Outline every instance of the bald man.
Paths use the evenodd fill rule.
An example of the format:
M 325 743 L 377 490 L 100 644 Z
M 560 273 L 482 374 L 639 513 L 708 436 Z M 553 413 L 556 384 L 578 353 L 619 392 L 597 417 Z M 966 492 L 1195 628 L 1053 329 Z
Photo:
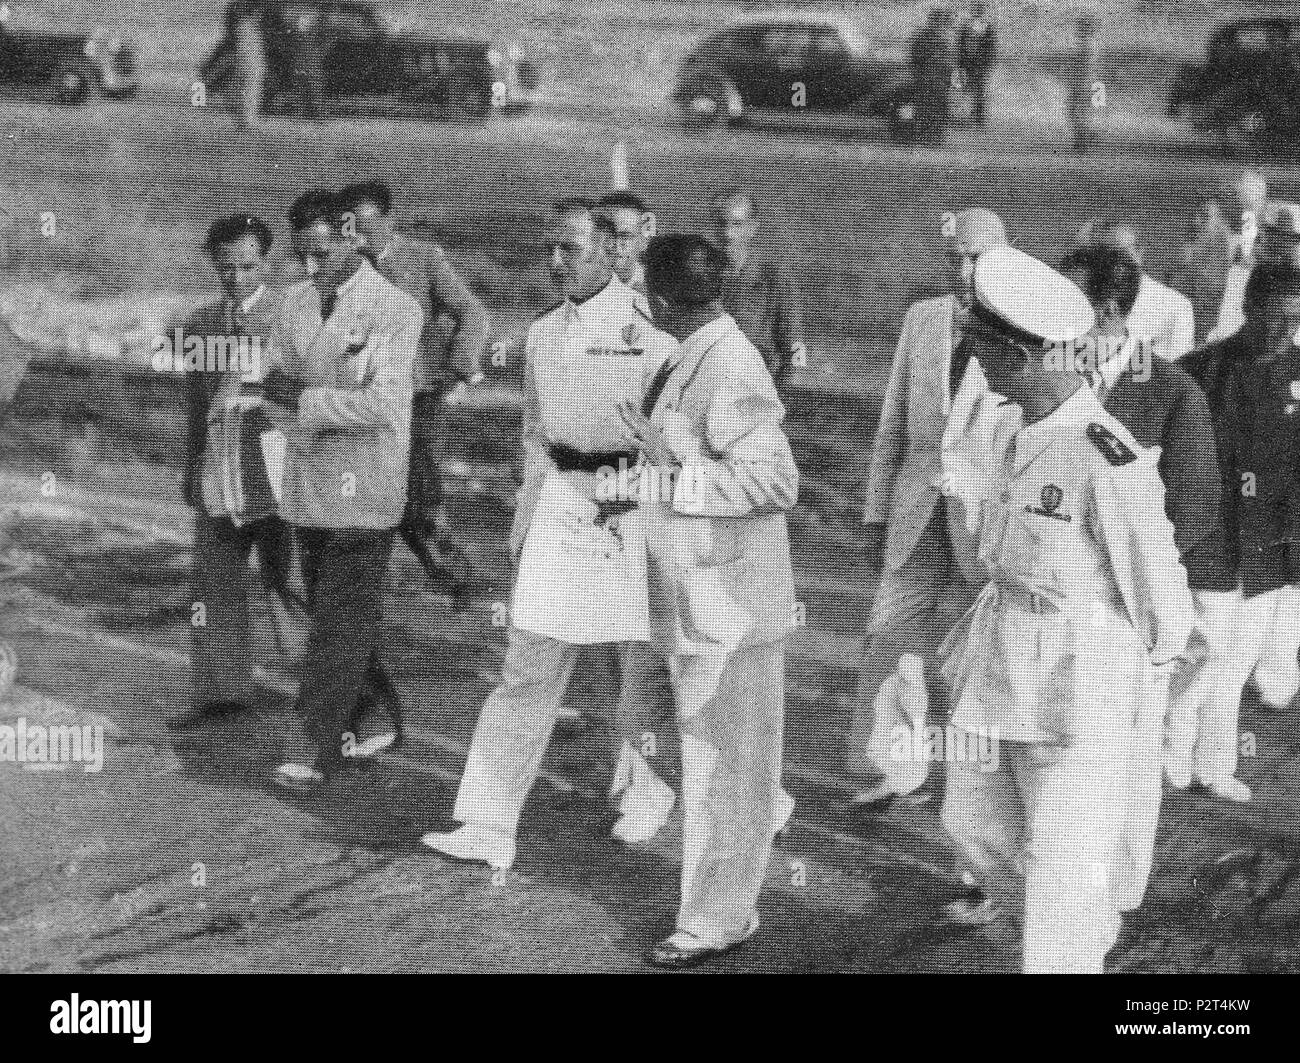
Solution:
M 927 693 L 918 684 L 938 693 L 932 658 L 939 643 L 973 603 L 985 581 L 958 502 L 941 495 L 941 453 L 949 421 L 987 388 L 981 371 L 959 346 L 973 297 L 971 285 L 975 261 L 984 250 L 1007 243 L 1003 221 L 989 210 L 975 208 L 959 212 L 946 238 L 951 294 L 919 301 L 907 311 L 885 395 L 871 459 L 864 519 L 867 529 L 869 566 L 881 574 L 866 632 L 866 648 L 850 730 L 846 768 L 869 785 L 853 800 L 863 805 L 915 790 L 927 779 L 928 766 L 909 755 L 919 744 L 905 740 L 894 692 L 900 692 L 911 721 L 923 724 Z M 914 653 L 924 665 L 924 680 L 918 678 L 913 661 L 900 670 L 900 658 Z M 885 684 L 897 669 L 900 682 Z

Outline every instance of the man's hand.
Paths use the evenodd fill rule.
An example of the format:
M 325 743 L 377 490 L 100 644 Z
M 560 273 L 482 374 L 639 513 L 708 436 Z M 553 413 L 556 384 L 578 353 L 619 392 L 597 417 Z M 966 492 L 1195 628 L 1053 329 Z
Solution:
M 262 386 L 266 399 L 289 410 L 296 410 L 300 396 L 308 385 L 278 367 L 273 367 L 268 374 Z
M 618 407 L 618 412 L 628 430 L 628 436 L 645 457 L 650 465 L 662 467 L 674 467 L 680 464 L 673 450 L 667 443 L 661 431 L 632 404 L 625 402 Z
M 879 571 L 883 566 L 886 537 L 886 526 L 881 523 L 870 523 L 865 525 L 864 534 L 864 555 L 869 569 L 873 571 Z

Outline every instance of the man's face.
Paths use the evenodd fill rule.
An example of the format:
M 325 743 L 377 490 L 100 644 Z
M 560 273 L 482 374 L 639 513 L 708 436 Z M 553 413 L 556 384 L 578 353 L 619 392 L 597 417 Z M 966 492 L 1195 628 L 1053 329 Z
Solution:
M 649 215 L 628 207 L 621 207 L 606 211 L 606 216 L 614 229 L 611 259 L 611 266 L 622 281 L 630 282 L 645 250 L 651 235 Z
M 257 240 L 252 236 L 245 236 L 235 241 L 220 245 L 215 249 L 212 256 L 215 269 L 222 288 L 227 297 L 237 302 L 242 302 L 248 298 L 264 284 L 267 270 L 266 259 Z
M 733 263 L 743 260 L 757 230 L 757 222 L 752 216 L 748 203 L 744 198 L 737 196 L 717 202 L 713 210 L 713 220 L 716 243 L 725 251 Z
M 1008 340 L 996 332 L 977 322 L 964 333 L 961 344 L 980 365 L 991 389 L 1013 401 L 1017 400 L 1023 392 L 1025 376 L 1022 370 L 1028 356 L 1024 349 Z
M 355 261 L 356 251 L 351 241 L 322 221 L 309 227 L 293 232 L 291 239 L 294 252 L 317 287 L 323 289 L 334 288 L 351 273 Z
M 949 276 L 950 289 L 964 309 L 969 309 L 973 303 L 973 276 L 977 255 L 963 244 L 957 243 L 949 246 L 946 252 L 947 268 Z
M 362 201 L 350 213 L 350 219 L 359 243 L 377 253 L 385 247 L 394 234 L 393 225 L 390 217 L 382 212 L 376 204 Z M 345 235 L 350 235 L 347 231 L 349 218 L 345 217 Z
M 596 227 L 592 216 L 584 212 L 574 212 L 553 217 L 544 235 L 543 244 L 550 276 L 557 293 L 565 298 L 584 298 L 600 288 L 608 279 L 613 242 Z

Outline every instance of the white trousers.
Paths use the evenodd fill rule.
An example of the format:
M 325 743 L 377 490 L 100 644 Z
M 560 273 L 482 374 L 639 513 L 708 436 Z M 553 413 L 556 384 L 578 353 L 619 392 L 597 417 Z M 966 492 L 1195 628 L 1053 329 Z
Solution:
M 995 771 L 986 771 L 979 763 L 955 761 L 948 764 L 943 824 L 971 862 L 990 896 L 1009 914 L 1019 914 L 1023 929 L 1023 970 L 1027 973 L 1102 973 L 1105 956 L 1117 937 L 1121 921 L 1112 895 L 1111 866 L 1128 814 L 1129 762 L 1135 735 L 1129 730 L 1071 746 L 1002 741 Z

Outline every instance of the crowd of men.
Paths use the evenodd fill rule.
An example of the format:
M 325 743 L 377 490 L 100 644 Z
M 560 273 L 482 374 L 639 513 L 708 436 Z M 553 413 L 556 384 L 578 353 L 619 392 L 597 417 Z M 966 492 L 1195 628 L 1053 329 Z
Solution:
M 1142 902 L 1165 780 L 1241 803 L 1253 796 L 1237 775 L 1237 707 L 1252 678 L 1265 706 L 1285 707 L 1300 684 L 1300 207 L 1269 200 L 1258 175 L 1248 173 L 1212 211 L 1225 249 L 1217 276 L 1194 239 L 1178 268 L 1199 278 L 1196 302 L 1145 273 L 1142 240 L 1131 225 L 1095 219 L 1051 266 L 1011 247 L 1003 220 L 983 207 L 960 211 L 944 237 L 951 291 L 916 303 L 905 316 L 869 462 L 864 566 L 878 577 L 845 759 L 866 811 L 918 790 L 929 772 L 920 744 L 898 741 L 935 719 L 1001 752 L 991 760 L 949 759 L 942 815 L 969 887 L 944 917 L 1019 941 L 1026 971 L 1100 971 L 1124 912 Z M 657 234 L 655 214 L 632 192 L 560 200 L 547 215 L 540 244 L 558 302 L 534 319 L 523 345 L 523 476 L 509 542 L 515 578 L 503 674 L 479 714 L 453 811 L 457 829 L 426 834 L 421 843 L 446 857 L 511 868 L 517 827 L 579 662 L 601 674 L 617 742 L 610 755 L 616 838 L 633 845 L 655 837 L 680 799 L 683 821 L 681 900 L 674 931 L 646 952 L 649 963 L 682 968 L 717 958 L 758 932 L 758 899 L 773 844 L 795 807 L 781 783 L 785 648 L 796 614 L 786 515 L 798 499 L 799 474 L 784 432 L 781 387 L 806 357 L 794 284 L 784 268 L 754 251 L 759 204 L 733 187 L 712 199 L 712 234 Z M 438 424 L 449 392 L 481 381 L 488 317 L 438 247 L 396 232 L 391 189 L 371 181 L 299 196 L 288 213 L 292 249 L 308 277 L 277 294 L 266 281 L 271 228 L 247 214 L 215 221 L 205 242 L 225 294 L 188 322 L 191 334 L 260 336 L 267 356 L 251 369 L 191 374 L 186 498 L 195 509 L 194 711 L 177 724 L 188 728 L 250 704 L 249 553 L 256 550 L 281 653 L 297 663 L 302 679 L 276 782 L 314 791 L 403 740 L 403 703 L 383 661 L 382 596 L 391 550 L 400 536 L 435 582 L 463 601 L 468 567 L 447 535 L 438 470 Z M 675 725 L 681 742 L 679 795 L 642 737 Z M 290 578 L 295 542 L 305 596 Z

